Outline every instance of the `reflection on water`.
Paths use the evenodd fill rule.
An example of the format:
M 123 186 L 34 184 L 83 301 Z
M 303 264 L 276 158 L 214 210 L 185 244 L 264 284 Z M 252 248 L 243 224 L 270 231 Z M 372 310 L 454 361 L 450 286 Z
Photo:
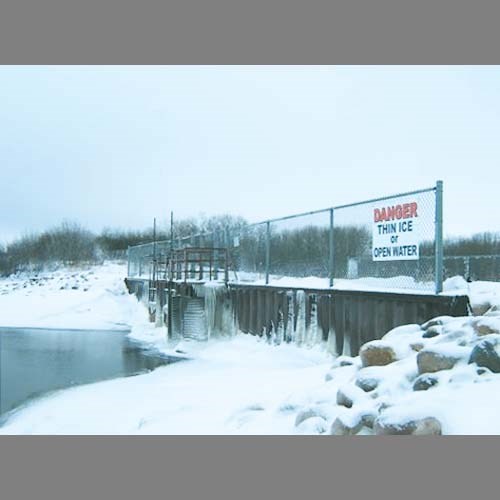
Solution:
M 34 398 L 50 391 L 103 380 L 142 373 L 177 360 L 159 355 L 158 353 L 144 350 L 140 345 L 127 338 L 127 332 L 4 328 L 0 328 L 0 413 L 5 413 Z

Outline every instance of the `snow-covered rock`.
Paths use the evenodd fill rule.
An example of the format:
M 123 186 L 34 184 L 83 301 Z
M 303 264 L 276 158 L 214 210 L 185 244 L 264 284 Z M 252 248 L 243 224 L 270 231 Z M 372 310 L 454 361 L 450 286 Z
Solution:
M 457 346 L 446 346 L 443 348 L 439 348 L 436 346 L 422 349 L 417 355 L 417 364 L 419 374 L 432 373 L 453 368 L 457 363 L 466 358 L 470 351 L 469 349 Z
M 297 426 L 296 431 L 299 434 L 313 435 L 326 433 L 328 429 L 328 425 L 324 418 L 318 417 L 312 417 L 302 422 Z
M 354 384 L 346 384 L 338 389 L 336 397 L 336 401 L 337 405 L 343 406 L 347 408 L 351 408 L 356 402 L 364 399 L 367 397 L 365 392 Z
M 410 349 L 416 352 L 420 352 L 424 347 L 424 344 L 421 342 L 414 342 L 409 344 Z
M 397 357 L 395 350 L 387 343 L 380 341 L 372 341 L 364 344 L 359 351 L 363 367 L 374 366 L 383 366 L 396 361 Z
M 425 373 L 421 375 L 414 381 L 413 388 L 414 391 L 422 391 L 427 390 L 432 387 L 438 384 L 439 380 L 437 376 L 429 374 L 430 373 Z
M 379 384 L 379 380 L 376 378 L 359 374 L 356 379 L 355 384 L 356 385 L 364 391 L 366 392 L 370 392 L 377 388 L 378 384 Z
M 426 330 L 430 328 L 430 327 L 444 325 L 449 322 L 455 320 L 455 318 L 450 316 L 440 316 L 431 319 L 421 325 L 422 329 Z
M 295 421 L 295 426 L 297 427 L 303 422 L 308 419 L 312 418 L 319 417 L 325 420 L 326 420 L 326 418 L 324 414 L 321 410 L 322 409 L 315 407 L 317 408 L 307 408 L 300 411 L 299 412 L 296 416 Z
M 342 355 L 336 358 L 332 366 L 334 369 L 339 367 L 352 366 L 358 366 L 359 364 L 359 359 L 353 357 Z
M 471 306 L 472 312 L 475 316 L 481 316 L 485 314 L 491 307 L 492 306 L 491 302 L 487 299 L 482 299 L 484 300 L 478 300 L 471 302 Z
M 424 418 L 398 421 L 399 420 L 392 421 L 384 416 L 380 416 L 375 420 L 373 429 L 376 435 L 442 435 L 442 426 L 438 419 L 431 417 Z
M 493 334 L 500 334 L 500 317 L 480 317 L 471 322 L 473 328 L 476 335 L 481 336 Z
M 481 367 L 487 368 L 494 373 L 500 373 L 500 356 L 498 352 L 499 348 L 499 343 L 498 336 L 494 338 L 485 338 L 474 347 L 469 358 L 469 363 L 474 363 Z
M 439 325 L 433 325 L 426 329 L 422 335 L 422 338 L 432 338 L 442 334 L 443 332 L 443 327 Z
M 343 412 L 337 416 L 332 425 L 330 430 L 330 434 L 340 436 L 354 435 L 358 433 L 362 428 L 364 424 L 363 421 L 363 415 L 357 412 L 351 411 Z

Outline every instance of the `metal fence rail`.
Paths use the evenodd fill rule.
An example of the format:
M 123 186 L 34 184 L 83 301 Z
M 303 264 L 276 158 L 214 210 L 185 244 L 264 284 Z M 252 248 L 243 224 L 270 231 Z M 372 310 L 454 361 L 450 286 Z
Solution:
M 456 274 L 473 279 L 485 279 L 498 278 L 498 256 L 468 257 L 443 257 L 443 185 L 439 180 L 434 187 L 269 220 L 245 226 L 239 230 L 223 227 L 210 233 L 195 234 L 169 241 L 158 241 L 154 250 L 151 243 L 128 248 L 129 277 L 148 277 L 154 251 L 158 260 L 164 259 L 172 249 L 188 247 L 224 247 L 228 249 L 230 262 L 241 280 L 250 281 L 262 280 L 267 284 L 280 277 L 309 277 L 324 278 L 325 287 L 352 283 L 356 279 L 364 286 L 371 284 L 380 288 L 393 288 L 441 293 L 443 279 Z M 405 244 L 404 227 L 411 228 L 414 245 Z M 384 252 L 404 252 L 391 258 L 384 258 Z M 378 244 L 393 245 L 394 249 L 377 247 Z

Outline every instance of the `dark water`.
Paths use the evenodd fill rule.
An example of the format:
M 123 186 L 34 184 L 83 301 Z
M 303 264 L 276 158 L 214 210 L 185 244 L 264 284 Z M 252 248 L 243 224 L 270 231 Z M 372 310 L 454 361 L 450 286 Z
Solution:
M 165 357 L 156 352 L 146 350 L 126 337 L 128 332 L 100 331 L 0 328 L 0 414 L 5 413 L 29 401 L 50 391 L 93 382 L 147 372 L 179 359 Z

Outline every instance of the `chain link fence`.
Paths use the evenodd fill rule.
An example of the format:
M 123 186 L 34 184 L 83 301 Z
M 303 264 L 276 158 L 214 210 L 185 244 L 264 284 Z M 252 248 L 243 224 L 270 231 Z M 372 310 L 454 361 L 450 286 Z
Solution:
M 269 271 L 271 275 L 276 276 L 329 278 L 329 210 L 325 210 L 283 220 L 275 220 L 270 223 L 270 254 Z
M 339 288 L 441 292 L 443 279 L 451 276 L 460 275 L 472 279 L 499 279 L 500 256 L 466 257 L 443 258 L 442 215 L 442 184 L 439 180 L 434 187 L 390 196 L 247 225 L 238 230 L 222 227 L 216 231 L 132 247 L 128 249 L 129 277 L 151 277 L 153 258 L 158 262 L 165 261 L 171 249 L 190 247 L 223 247 L 229 250 L 230 265 L 234 271 L 230 278 L 245 282 L 289 285 L 294 278 L 311 288 Z
M 334 213 L 335 264 L 334 271 L 334 280 L 355 280 L 376 286 L 431 291 L 435 290 L 437 277 L 436 251 L 440 251 L 436 239 L 436 188 L 423 190 L 335 208 Z
M 470 281 L 498 281 L 500 278 L 500 255 L 478 255 L 474 256 L 446 256 L 444 259 L 444 279 L 456 276 L 461 276 Z

